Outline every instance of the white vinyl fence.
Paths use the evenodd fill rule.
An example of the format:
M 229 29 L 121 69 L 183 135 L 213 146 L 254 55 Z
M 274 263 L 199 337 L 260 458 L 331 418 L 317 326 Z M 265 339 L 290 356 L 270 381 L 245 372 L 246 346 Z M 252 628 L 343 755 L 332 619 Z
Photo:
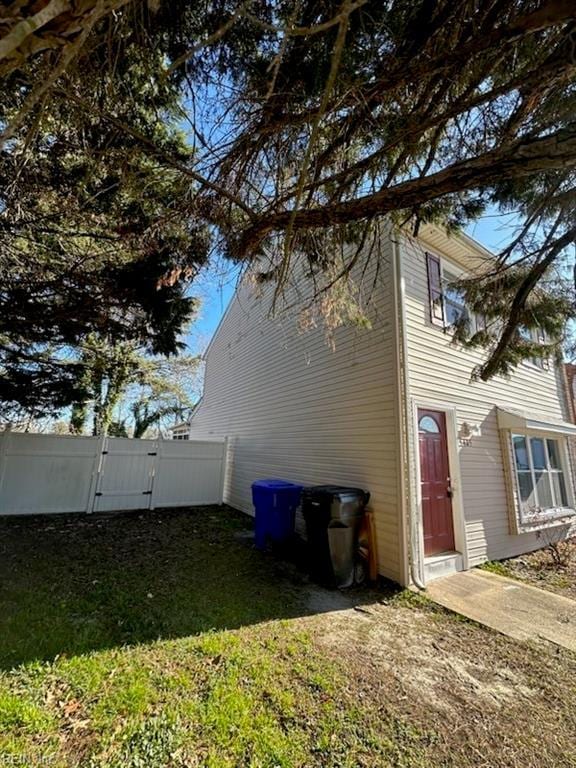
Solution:
M 0 515 L 95 512 L 222 503 L 227 447 L 227 440 L 149 440 L 32 434 L 0 432 Z

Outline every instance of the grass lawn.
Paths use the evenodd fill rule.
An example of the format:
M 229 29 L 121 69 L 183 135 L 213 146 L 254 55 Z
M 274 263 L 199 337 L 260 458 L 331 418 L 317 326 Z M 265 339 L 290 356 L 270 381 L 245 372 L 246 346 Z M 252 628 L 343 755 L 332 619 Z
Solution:
M 397 768 L 518 766 L 540 768 L 576 765 L 576 657 L 554 648 L 516 643 L 437 608 L 423 598 L 388 588 L 337 593 L 310 585 L 297 569 L 253 550 L 248 533 L 249 519 L 228 509 L 214 507 L 101 517 L 0 519 L 0 766 L 80 766 L 88 768 L 177 768 L 181 766 L 372 766 Z

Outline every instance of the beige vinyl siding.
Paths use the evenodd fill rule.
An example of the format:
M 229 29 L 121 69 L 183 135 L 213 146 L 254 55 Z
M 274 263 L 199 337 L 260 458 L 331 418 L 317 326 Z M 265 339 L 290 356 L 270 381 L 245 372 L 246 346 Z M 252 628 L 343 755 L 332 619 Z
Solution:
M 191 421 L 191 437 L 216 435 L 229 437 L 229 465 L 225 488 L 225 501 L 246 512 L 252 513 L 251 484 L 256 478 L 279 477 L 309 485 L 331 483 L 359 486 L 370 491 L 378 539 L 379 573 L 397 581 L 401 579 L 399 516 L 397 504 L 398 458 L 397 442 L 396 373 L 392 362 L 394 358 L 393 289 L 388 246 L 377 271 L 368 270 L 361 287 L 368 304 L 373 328 L 345 327 L 335 330 L 333 349 L 321 327 L 302 332 L 298 327 L 296 309 L 273 319 L 269 318 L 270 290 L 259 296 L 245 283 L 237 292 L 207 352 L 204 396 Z
M 519 554 L 543 546 L 543 541 L 534 534 L 510 535 L 507 492 L 500 435 L 497 424 L 496 406 L 507 406 L 540 414 L 555 419 L 570 420 L 561 373 L 553 364 L 548 371 L 522 364 L 509 380 L 499 376 L 488 383 L 470 380 L 473 369 L 482 359 L 479 352 L 453 347 L 450 335 L 430 322 L 425 250 L 429 251 L 465 270 L 474 269 L 483 261 L 480 249 L 474 250 L 465 240 L 449 239 L 439 230 L 426 227 L 417 240 L 405 236 L 401 238 L 402 270 L 405 281 L 409 383 L 412 400 L 433 405 L 438 404 L 456 407 L 458 427 L 465 421 L 481 427 L 481 436 L 473 438 L 470 446 L 458 447 L 469 565 L 473 566 L 489 559 L 498 559 Z M 413 429 L 411 436 L 412 457 L 415 461 L 415 437 Z

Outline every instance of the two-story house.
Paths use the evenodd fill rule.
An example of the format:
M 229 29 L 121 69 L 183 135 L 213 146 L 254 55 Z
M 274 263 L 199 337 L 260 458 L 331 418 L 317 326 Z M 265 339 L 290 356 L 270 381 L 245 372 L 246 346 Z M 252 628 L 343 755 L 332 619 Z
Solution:
M 376 530 L 379 573 L 397 582 L 424 584 L 436 576 L 543 547 L 550 531 L 574 534 L 575 506 L 570 436 L 576 435 L 576 425 L 571 423 L 562 371 L 554 365 L 521 364 L 510 378 L 497 377 L 485 383 L 471 376 L 482 354 L 453 345 L 449 326 L 463 309 L 461 296 L 449 287 L 456 276 L 482 268 L 493 256 L 467 236 L 447 236 L 442 230 L 426 225 L 416 239 L 391 228 L 381 242 L 378 256 L 356 270 L 357 297 L 370 320 L 369 327 L 346 326 L 338 328 L 329 344 L 322 325 L 301 327 L 306 288 L 300 280 L 285 300 L 287 308 L 271 317 L 272 288 L 256 292 L 248 279 L 239 287 L 207 350 L 204 395 L 191 421 L 191 436 L 228 436 L 229 458 L 224 499 L 233 506 L 251 514 L 251 482 L 260 477 L 279 477 L 308 484 L 332 483 L 359 486 L 370 491 Z

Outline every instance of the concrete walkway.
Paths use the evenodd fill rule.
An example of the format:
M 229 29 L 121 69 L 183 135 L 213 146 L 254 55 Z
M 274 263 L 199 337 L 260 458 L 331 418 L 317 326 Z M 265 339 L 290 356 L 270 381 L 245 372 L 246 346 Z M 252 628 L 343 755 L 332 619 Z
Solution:
M 520 640 L 546 640 L 576 652 L 576 601 L 496 574 L 476 569 L 437 579 L 427 586 L 426 595 L 436 603 L 511 637 Z

